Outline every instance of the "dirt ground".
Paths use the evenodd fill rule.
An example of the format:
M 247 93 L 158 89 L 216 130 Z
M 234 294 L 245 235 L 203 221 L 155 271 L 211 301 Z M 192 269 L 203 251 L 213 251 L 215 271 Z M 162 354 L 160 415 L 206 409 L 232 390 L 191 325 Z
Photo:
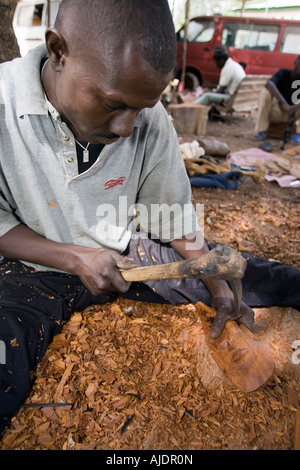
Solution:
M 207 241 L 224 243 L 242 251 L 249 251 L 253 254 L 267 258 L 271 258 L 289 265 L 300 268 L 299 244 L 300 238 L 299 224 L 300 206 L 300 193 L 299 188 L 282 188 L 275 182 L 270 183 L 266 181 L 261 184 L 256 184 L 250 176 L 244 176 L 237 190 L 229 191 L 217 188 L 193 188 L 193 202 L 204 204 L 205 217 L 204 234 Z M 231 153 L 259 146 L 260 142 L 255 142 L 250 138 L 254 133 L 254 123 L 255 115 L 235 114 L 232 122 L 209 122 L 207 132 L 208 136 L 214 136 L 229 146 Z M 272 146 L 272 153 L 283 153 L 280 149 L 282 143 L 281 139 L 266 139 Z M 293 149 L 293 145 L 289 143 L 285 146 L 286 150 Z
M 0 449 L 36 449 L 169 450 L 236 449 L 253 450 L 289 450 L 294 448 L 296 416 L 300 414 L 300 371 L 299 356 L 292 346 L 295 341 L 300 340 L 300 312 L 289 308 L 256 309 L 255 335 L 271 350 L 276 366 L 275 373 L 264 387 L 252 393 L 243 393 L 233 386 L 228 378 L 217 366 L 206 343 L 201 323 L 193 305 L 173 307 L 120 300 L 113 303 L 88 309 L 75 315 L 48 349 L 34 376 L 35 382 L 25 404 L 19 411 L 5 432 L 0 443 Z M 250 176 L 244 176 L 237 190 L 193 188 L 193 202 L 205 204 L 204 234 L 207 241 L 224 243 L 234 248 L 300 268 L 299 245 L 300 189 L 281 188 L 277 183 L 254 183 Z M 256 146 L 250 138 L 254 131 L 254 116 L 236 115 L 231 123 L 209 122 L 207 132 L 229 145 L 231 152 Z M 272 140 L 273 148 L 279 151 L 280 140 Z

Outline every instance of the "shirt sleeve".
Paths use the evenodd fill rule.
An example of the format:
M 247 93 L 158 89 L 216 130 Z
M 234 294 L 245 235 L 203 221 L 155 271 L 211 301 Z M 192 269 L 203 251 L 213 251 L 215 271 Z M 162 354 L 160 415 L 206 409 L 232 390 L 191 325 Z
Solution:
M 278 87 L 282 81 L 287 79 L 287 72 L 291 72 L 290 71 L 285 69 L 280 69 L 282 70 L 278 70 L 271 78 L 270 81 L 271 81 Z
M 152 238 L 156 238 L 163 242 L 169 242 L 199 230 L 199 227 L 195 210 L 191 200 L 191 188 L 179 146 L 177 134 L 169 117 L 160 103 L 157 107 L 155 118 L 152 123 L 147 142 L 144 164 L 138 196 L 137 205 L 138 219 L 143 230 L 150 234 Z
M 232 72 L 229 66 L 228 60 L 223 67 L 220 74 L 219 85 L 220 86 L 226 88 L 230 83 L 232 79 Z
M 0 166 L 0 237 L 4 235 L 9 231 L 16 226 L 20 224 L 20 220 L 18 218 L 15 214 L 14 203 L 12 196 L 8 190 L 8 187 L 1 168 Z

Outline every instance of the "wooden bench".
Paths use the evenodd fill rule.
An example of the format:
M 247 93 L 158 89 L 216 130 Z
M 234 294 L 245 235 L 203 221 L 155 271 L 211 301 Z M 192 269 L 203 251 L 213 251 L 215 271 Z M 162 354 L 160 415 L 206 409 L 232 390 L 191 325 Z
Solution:
M 233 112 L 250 112 L 258 108 L 258 100 L 259 94 L 267 82 L 271 77 L 271 75 L 246 75 L 244 79 L 241 82 L 239 86 L 228 102 L 223 105 L 216 106 L 220 111 L 224 111 L 232 117 Z

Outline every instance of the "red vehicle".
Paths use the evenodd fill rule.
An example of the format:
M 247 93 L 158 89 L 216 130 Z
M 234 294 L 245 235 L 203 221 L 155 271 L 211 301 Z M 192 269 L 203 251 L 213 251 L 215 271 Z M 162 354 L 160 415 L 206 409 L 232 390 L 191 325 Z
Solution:
M 229 17 L 216 15 L 209 17 L 198 17 L 190 20 L 188 28 L 188 37 L 186 63 L 186 87 L 192 89 L 199 85 L 208 86 L 214 86 L 218 83 L 220 72 L 216 67 L 212 58 L 214 47 L 221 44 L 227 47 L 230 57 L 236 61 L 244 64 L 246 73 L 257 75 L 263 74 L 272 75 L 280 68 L 293 68 L 295 59 L 300 55 L 300 22 L 291 20 L 242 17 Z M 176 77 L 181 78 L 182 57 L 184 34 L 184 26 L 177 32 L 177 68 Z

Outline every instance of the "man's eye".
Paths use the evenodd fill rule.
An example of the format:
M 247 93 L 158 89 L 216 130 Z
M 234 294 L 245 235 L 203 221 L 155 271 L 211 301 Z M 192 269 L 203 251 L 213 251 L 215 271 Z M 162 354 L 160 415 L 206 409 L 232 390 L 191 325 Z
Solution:
M 123 106 L 113 106 L 106 104 L 106 106 L 109 110 L 114 111 L 120 110 L 123 109 Z

